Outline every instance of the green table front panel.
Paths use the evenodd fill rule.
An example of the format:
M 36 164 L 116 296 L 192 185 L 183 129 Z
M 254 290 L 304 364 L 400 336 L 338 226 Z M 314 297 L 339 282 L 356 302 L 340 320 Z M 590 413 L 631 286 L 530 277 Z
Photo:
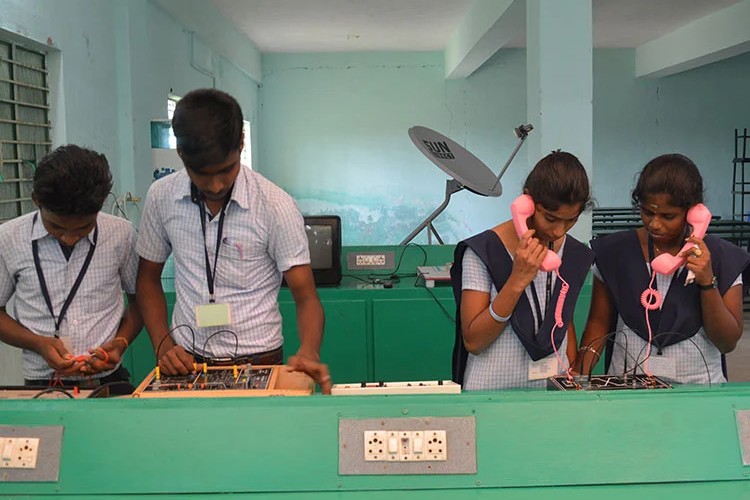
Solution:
M 368 322 L 367 300 L 361 299 L 357 300 L 334 300 L 322 302 L 325 315 L 325 327 L 323 343 L 321 350 L 321 361 L 328 365 L 334 382 L 356 382 L 369 380 L 368 373 L 370 358 L 367 338 Z M 296 353 L 299 347 L 299 341 L 295 302 L 281 300 L 279 304 L 283 320 L 284 352 L 286 358 Z
M 0 400 L 0 424 L 32 426 L 64 425 L 59 481 L 47 483 L 0 483 L 0 495 L 61 495 L 284 493 L 301 497 L 360 498 L 364 493 L 378 499 L 377 491 L 400 495 L 412 490 L 435 493 L 435 498 L 471 496 L 488 499 L 506 493 L 521 499 L 524 488 L 542 497 L 558 492 L 585 493 L 591 488 L 605 498 L 611 490 L 598 485 L 648 485 L 631 489 L 632 498 L 645 498 L 639 492 L 668 493 L 672 496 L 722 498 L 721 493 L 746 493 L 750 470 L 742 464 L 735 411 L 750 409 L 750 386 L 740 385 L 713 388 L 587 393 L 532 391 L 465 393 L 460 395 L 250 398 L 146 400 Z M 339 475 L 339 421 L 343 419 L 473 417 L 476 422 L 477 474 L 346 476 Z M 654 486 L 696 483 L 696 489 Z
M 455 334 L 455 320 L 447 314 L 455 314 L 455 303 L 452 298 L 436 299 L 430 298 L 403 300 L 378 299 L 373 301 L 374 343 L 374 381 L 392 381 L 451 380 L 451 363 Z M 441 309 L 436 300 L 440 301 L 445 310 Z

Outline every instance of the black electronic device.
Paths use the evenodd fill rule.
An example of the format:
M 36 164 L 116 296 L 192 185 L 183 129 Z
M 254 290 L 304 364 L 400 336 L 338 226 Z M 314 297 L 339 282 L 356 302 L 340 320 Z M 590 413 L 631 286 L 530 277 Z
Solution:
M 305 229 L 307 236 L 314 279 L 317 286 L 336 286 L 340 283 L 342 274 L 341 257 L 342 238 L 341 233 L 341 218 L 336 215 L 317 215 L 313 216 L 304 216 Z
M 671 385 L 656 376 L 650 376 L 643 374 L 630 374 L 626 376 L 618 375 L 604 375 L 578 376 L 571 379 L 564 375 L 560 375 L 548 378 L 548 382 L 547 386 L 548 390 L 574 391 L 585 390 L 583 391 L 652 389 L 672 389 Z

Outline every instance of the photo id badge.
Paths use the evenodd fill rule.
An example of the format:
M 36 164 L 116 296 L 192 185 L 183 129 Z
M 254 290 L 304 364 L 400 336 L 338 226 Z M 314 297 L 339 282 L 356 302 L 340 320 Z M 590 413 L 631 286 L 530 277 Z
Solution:
M 539 380 L 548 378 L 558 374 L 558 362 L 555 356 L 544 358 L 537 361 L 529 360 L 528 376 L 528 380 Z
M 225 326 L 231 324 L 231 315 L 230 304 L 210 303 L 209 304 L 199 305 L 195 306 L 196 327 L 202 327 Z

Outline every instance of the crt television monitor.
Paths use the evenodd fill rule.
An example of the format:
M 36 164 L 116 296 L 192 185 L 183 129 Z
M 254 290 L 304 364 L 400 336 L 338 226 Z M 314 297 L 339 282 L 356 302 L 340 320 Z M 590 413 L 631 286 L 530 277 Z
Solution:
M 342 270 L 341 265 L 341 221 L 339 216 L 331 215 L 319 215 L 315 216 L 304 216 L 304 223 L 309 245 L 311 264 L 316 285 L 321 286 L 335 286 L 340 283 Z

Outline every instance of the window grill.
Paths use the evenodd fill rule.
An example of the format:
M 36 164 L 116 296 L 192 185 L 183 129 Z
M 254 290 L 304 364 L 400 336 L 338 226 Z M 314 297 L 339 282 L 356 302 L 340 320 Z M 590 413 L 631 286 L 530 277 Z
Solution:
M 9 41 L 0 40 L 0 223 L 32 211 L 36 209 L 31 200 L 32 180 L 37 162 L 50 150 L 51 144 L 50 138 L 51 126 L 49 119 L 49 78 L 45 53 L 32 50 Z

